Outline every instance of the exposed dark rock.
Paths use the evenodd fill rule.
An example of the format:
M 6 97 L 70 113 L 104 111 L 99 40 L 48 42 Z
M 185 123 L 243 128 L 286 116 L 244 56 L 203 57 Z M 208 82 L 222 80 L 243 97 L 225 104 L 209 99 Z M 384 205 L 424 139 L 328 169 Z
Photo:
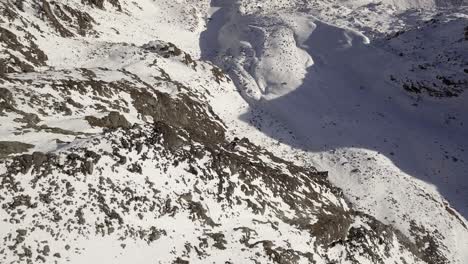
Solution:
M 447 264 L 451 262 L 444 255 L 441 251 L 445 246 L 441 245 L 433 238 L 441 235 L 437 232 L 433 233 L 429 233 L 423 226 L 419 226 L 413 221 L 410 223 L 411 227 L 410 232 L 412 233 L 413 237 L 416 241 L 415 247 L 418 251 L 422 259 L 428 263 L 436 263 Z
M 101 9 L 104 9 L 104 4 L 106 0 L 82 0 L 82 3 L 90 5 L 97 7 Z M 116 8 L 117 8 L 118 11 L 122 11 L 122 8 L 120 2 L 119 4 L 119 0 L 107 0 L 107 2 L 108 2 Z
M 86 119 L 92 127 L 93 126 L 102 127 L 111 129 L 124 128 L 130 128 L 131 124 L 127 121 L 125 117 L 117 112 L 110 112 L 108 116 L 101 118 L 100 119 L 92 116 L 87 116 Z
M 24 143 L 20 142 L 8 141 L 0 141 L 0 158 L 4 158 L 12 154 L 16 154 L 26 152 L 30 149 L 34 147 L 34 145 Z
M 31 40 L 32 36 L 28 36 L 30 37 L 29 43 L 26 41 L 22 41 L 12 32 L 5 28 L 0 27 L 0 43 L 6 46 L 6 49 L 3 49 L 0 53 L 5 55 L 8 59 L 2 59 L 0 62 L 0 73 L 23 72 L 29 72 L 34 71 L 34 68 L 40 66 L 44 66 L 47 59 L 47 57 L 43 51 L 39 49 L 37 45 Z M 14 51 L 19 53 L 24 56 L 25 61 L 12 54 L 10 51 Z
M 146 90 L 133 90 L 131 94 L 134 106 L 142 116 L 151 116 L 156 121 L 161 121 L 172 126 L 179 127 L 191 132 L 191 135 L 196 139 L 204 140 L 203 142 L 214 144 L 220 143 L 224 136 L 224 129 L 221 125 L 219 118 L 212 113 L 203 114 L 199 114 L 200 112 L 205 113 L 211 111 L 207 106 L 195 101 L 184 94 L 180 95 L 177 99 L 172 98 L 167 94 L 154 90 L 152 94 Z M 213 122 L 211 118 L 219 119 L 219 122 Z
M 44 18 L 44 19 L 48 20 L 51 24 L 57 31 L 62 37 L 74 37 L 75 35 L 69 30 L 59 21 L 55 15 L 51 6 L 48 0 L 42 0 L 42 11 Z
M 172 263 L 175 264 L 189 264 L 190 262 L 179 257 L 180 258 L 178 258 Z
M 211 71 L 212 71 L 213 76 L 214 76 L 217 83 L 220 84 L 221 82 L 230 81 L 229 77 L 219 68 L 217 67 L 213 67 Z
M 225 235 L 221 233 L 208 233 L 210 234 L 206 234 L 216 242 L 213 245 L 214 247 L 219 249 L 221 250 L 225 250 L 226 248 L 226 243 L 227 243 L 225 239 Z
M 24 127 L 27 128 L 31 128 L 36 127 L 37 124 L 41 121 L 39 117 L 35 114 L 19 112 L 19 113 L 23 115 L 23 117 L 15 120 L 16 121 L 20 123 L 24 123 L 25 124 Z
M 181 62 L 195 69 L 197 65 L 197 62 L 192 58 L 190 54 L 184 52 L 175 45 L 174 44 L 169 42 L 169 43 L 156 42 L 154 43 L 147 44 L 142 47 L 143 48 L 149 51 L 154 52 L 160 55 L 165 58 L 178 57 L 180 57 Z
M 148 243 L 151 243 L 159 239 L 160 237 L 168 235 L 167 234 L 165 230 L 156 229 L 158 228 L 154 227 L 151 227 L 150 234 L 149 232 L 148 239 Z
M 14 109 L 14 102 L 13 95 L 8 89 L 1 87 L 0 88 L 0 115 L 4 114 L 4 112 L 9 111 L 13 111 Z

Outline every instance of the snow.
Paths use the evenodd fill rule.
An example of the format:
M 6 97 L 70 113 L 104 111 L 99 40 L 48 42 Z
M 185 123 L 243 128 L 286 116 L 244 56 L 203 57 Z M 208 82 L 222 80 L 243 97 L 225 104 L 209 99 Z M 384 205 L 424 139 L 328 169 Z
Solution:
M 408 62 L 374 44 L 364 35 L 354 30 L 335 26 L 309 15 L 288 12 L 284 14 L 277 10 L 271 15 L 268 10 L 260 10 L 256 16 L 238 14 L 230 4 L 217 11 L 232 14 L 224 16 L 227 22 L 216 21 L 223 26 L 218 31 L 219 45 L 213 44 L 209 49 L 218 48 L 221 53 L 214 61 L 226 69 L 239 88 L 250 91 L 240 93 L 247 104 L 233 100 L 231 95 L 219 95 L 213 101 L 214 107 L 228 123 L 228 127 L 236 127 L 234 134 L 244 134 L 258 144 L 267 145 L 269 149 L 276 149 L 276 154 L 284 157 L 284 152 L 301 153 L 307 163 L 329 172 L 332 181 L 343 189 L 353 204 L 369 212 L 383 222 L 395 225 L 403 231 L 408 230 L 408 218 L 448 234 L 464 232 L 465 228 L 454 218 L 454 225 L 446 221 L 444 215 L 445 207 L 442 201 L 446 198 L 465 218 L 467 213 L 466 179 L 468 154 L 464 138 L 468 133 L 467 127 L 446 124 L 446 116 L 455 115 L 462 125 L 468 123 L 466 93 L 459 98 L 438 100 L 418 98 L 418 106 L 414 106 L 415 99 L 388 81 L 387 72 L 400 68 Z M 468 246 L 468 238 L 448 235 L 445 241 L 453 251 L 455 259 L 461 263 L 468 261 L 468 254 L 460 248 Z M 418 7 L 434 7 L 433 2 L 419 2 Z M 252 132 L 252 126 L 240 123 L 257 123 L 258 133 Z M 447 26 L 441 33 L 451 35 L 452 27 Z M 436 198 L 436 203 L 425 198 L 425 193 Z M 268 4 L 255 3 L 264 8 L 271 8 Z M 284 128 L 272 128 L 272 123 Z M 415 6 L 399 6 L 404 9 Z
M 343 191 L 354 208 L 365 211 L 384 223 L 392 225 L 410 237 L 408 221 L 413 220 L 432 231 L 437 230 L 442 233 L 453 263 L 468 263 L 468 238 L 465 227 L 468 210 L 467 180 L 468 170 L 468 113 L 466 89 L 458 98 L 434 98 L 411 95 L 389 80 L 391 74 L 404 77 L 413 67 L 413 59 L 436 60 L 436 52 L 455 41 L 468 16 L 465 8 L 447 9 L 442 19 L 451 20 L 435 30 L 427 28 L 422 31 L 418 23 L 437 16 L 443 1 L 427 0 L 412 1 L 400 0 L 310 1 L 302 6 L 300 1 L 199 1 L 142 0 L 137 2 L 124 1 L 122 14 L 108 5 L 105 10 L 84 7 L 96 20 L 97 36 L 78 37 L 69 39 L 58 37 L 54 31 L 39 33 L 32 29 L 39 46 L 49 57 L 48 64 L 57 71 L 9 75 L 19 80 L 86 79 L 81 73 L 62 73 L 58 71 L 82 68 L 92 69 L 100 80 L 108 82 L 133 79 L 119 70 L 124 69 L 172 96 L 177 96 L 177 87 L 171 84 L 160 84 L 155 79 L 163 75 L 158 69 L 163 69 L 171 79 L 177 80 L 208 100 L 210 105 L 226 124 L 230 138 L 242 136 L 284 158 L 304 166 L 314 166 L 329 173 L 330 180 Z M 78 257 L 67 256 L 71 263 L 103 262 L 108 263 L 146 263 L 148 259 L 158 258 L 163 262 L 171 261 L 161 252 L 185 250 L 182 241 L 194 239 L 201 231 L 181 213 L 177 218 L 161 218 L 156 222 L 141 222 L 142 226 L 158 225 L 178 233 L 170 240 L 160 240 L 150 246 L 143 242 L 128 243 L 124 250 L 115 237 L 93 237 L 76 242 L 85 249 Z M 75 136 L 36 131 L 15 134 L 21 127 L 14 120 L 22 115 L 0 116 L 0 136 L 2 141 L 19 141 L 35 145 L 30 151 L 64 151 L 87 142 Z M 41 116 L 41 124 L 77 132 L 100 133 L 102 129 L 92 128 L 83 118 L 87 115 L 102 117 L 106 114 L 90 108 L 91 97 L 72 92 L 71 98 L 85 106 L 81 113 L 73 108 L 73 117 Z M 225 70 L 233 82 L 216 84 L 210 72 L 212 65 L 204 61 L 192 69 L 176 58 L 164 58 L 141 49 L 142 45 L 156 43 L 160 40 L 171 42 L 193 57 L 209 61 Z M 277 240 L 278 246 L 293 242 L 305 251 L 311 242 L 305 234 L 292 232 L 282 223 L 274 230 L 267 224 L 251 225 L 262 239 Z M 236 238 L 241 235 L 231 230 L 236 225 L 244 226 L 269 219 L 257 219 L 244 207 L 233 208 L 243 222 L 232 223 L 219 204 L 212 200 L 208 209 L 212 217 L 222 223 L 223 233 Z M 156 176 L 153 180 L 166 195 L 188 192 L 191 188 L 176 183 L 178 176 L 186 173 L 181 169 L 164 173 L 152 170 L 153 164 L 143 164 L 143 168 Z M 14 92 L 23 112 L 36 112 L 38 108 L 27 103 L 28 97 L 14 90 L 18 85 L 7 82 L 6 87 Z M 444 62 L 430 72 L 422 72 L 412 75 L 423 80 L 435 72 L 451 73 L 455 67 Z M 407 38 L 384 41 L 378 36 L 414 27 Z M 33 94 L 61 98 L 63 94 L 47 86 L 43 89 L 30 89 Z M 420 37 L 423 31 L 426 50 L 413 49 L 406 41 Z M 234 260 L 249 262 L 240 248 L 233 246 L 228 249 Z M 34 9 L 26 7 L 25 18 L 43 27 L 47 24 L 33 15 Z M 125 116 L 131 123 L 144 123 L 131 106 Z M 128 181 L 123 173 L 107 167 L 103 175 L 117 175 L 121 181 Z M 119 94 L 110 99 L 131 102 L 130 94 Z M 204 263 L 225 260 L 214 252 Z M 409 49 L 412 57 L 402 58 L 394 52 Z M 461 214 L 448 215 L 446 201 Z M 448 47 L 463 52 L 466 48 L 466 41 L 456 46 Z M 9 224 L 2 223 L 0 236 L 12 228 Z M 56 139 L 73 143 L 64 147 L 56 143 Z M 214 186 L 196 186 L 205 192 Z M 72 5 L 82 7 L 78 1 L 66 0 Z M 342 203 L 331 196 L 323 195 L 335 203 Z M 262 162 L 269 163 L 268 156 L 260 156 Z M 343 250 L 336 247 L 338 261 Z M 126 220 L 136 219 L 136 215 L 127 215 Z M 261 250 L 253 247 L 251 255 Z M 158 60 L 157 67 L 149 65 Z

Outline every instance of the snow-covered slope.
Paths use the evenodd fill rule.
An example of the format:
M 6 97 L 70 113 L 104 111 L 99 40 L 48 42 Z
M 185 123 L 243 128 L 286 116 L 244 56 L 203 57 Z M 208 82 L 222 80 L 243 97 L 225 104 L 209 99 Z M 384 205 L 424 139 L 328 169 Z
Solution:
M 283 143 L 305 152 L 305 163 L 330 171 L 332 181 L 343 189 L 353 202 L 387 223 L 392 223 L 407 234 L 411 218 L 436 232 L 444 228 L 444 243 L 455 249 L 458 261 L 466 262 L 467 255 L 464 250 L 468 244 L 466 237 L 457 232 L 467 232 L 462 216 L 453 216 L 453 223 L 446 222 L 447 202 L 437 201 L 442 196 L 466 216 L 468 201 L 466 189 L 468 170 L 466 163 L 468 159 L 466 142 L 468 115 L 466 105 L 468 84 L 466 72 L 468 43 L 465 36 L 467 17 L 462 7 L 458 13 L 440 14 L 403 33 L 391 34 L 385 38 L 371 39 L 354 30 L 333 25 L 299 10 L 272 8 L 266 3 L 255 10 L 221 2 L 219 14 L 213 14 L 212 28 L 217 31 L 219 44 L 206 48 L 213 54 L 212 48 L 218 48 L 221 54 L 210 58 L 231 75 L 249 105 L 249 113 L 245 113 L 239 118 L 253 124 L 279 144 Z
M 417 263 L 464 263 L 468 262 L 467 194 L 468 156 L 467 133 L 467 13 L 463 1 L 253 1 L 81 0 L 53 1 L 24 0 L 0 2 L 0 258 L 2 263 Z

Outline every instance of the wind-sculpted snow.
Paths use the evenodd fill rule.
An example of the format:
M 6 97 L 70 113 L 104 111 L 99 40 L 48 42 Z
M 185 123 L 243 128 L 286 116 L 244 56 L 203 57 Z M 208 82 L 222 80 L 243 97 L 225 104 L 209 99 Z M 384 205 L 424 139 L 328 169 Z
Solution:
M 249 105 L 249 111 L 240 117 L 243 121 L 252 125 L 271 138 L 272 145 L 286 144 L 296 149 L 303 149 L 305 162 L 333 172 L 332 181 L 345 190 L 347 197 L 384 221 L 392 224 L 410 236 L 413 232 L 412 221 L 433 231 L 446 234 L 438 236 L 454 257 L 453 262 L 465 263 L 468 257 L 463 249 L 468 243 L 465 235 L 453 235 L 452 231 L 466 233 L 466 220 L 449 212 L 453 211 L 440 195 L 449 200 L 451 205 L 466 216 L 466 176 L 468 171 L 465 138 L 467 133 L 466 96 L 467 79 L 465 71 L 467 43 L 464 36 L 466 17 L 464 13 L 442 13 L 414 28 L 384 38 L 372 39 L 355 30 L 340 27 L 322 20 L 290 5 L 280 6 L 244 3 L 237 5 L 213 2 L 219 8 L 209 23 L 206 36 L 217 35 L 218 43 L 207 47 L 208 57 L 228 73 Z M 447 211 L 453 218 L 447 223 Z
M 465 263 L 468 233 L 464 212 L 466 161 L 466 80 L 466 14 L 461 3 L 430 1 L 267 1 L 71 0 L 61 1 L 33 0 L 9 1 L 0 2 L 0 263 L 436 263 Z

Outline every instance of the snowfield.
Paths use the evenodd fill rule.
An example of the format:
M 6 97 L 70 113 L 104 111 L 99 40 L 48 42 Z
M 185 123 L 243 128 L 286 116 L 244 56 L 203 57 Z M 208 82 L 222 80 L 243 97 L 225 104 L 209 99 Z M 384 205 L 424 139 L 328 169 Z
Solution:
M 213 60 L 233 76 L 241 90 L 245 89 L 244 98 L 249 104 L 249 112 L 267 112 L 267 118 L 263 114 L 243 113 L 240 118 L 246 122 L 258 122 L 257 128 L 275 142 L 291 146 L 304 156 L 305 163 L 331 172 L 331 180 L 346 192 L 348 198 L 386 223 L 391 223 L 403 230 L 408 229 L 408 218 L 423 222 L 434 230 L 453 229 L 452 225 L 439 217 L 446 209 L 447 203 L 434 203 L 416 190 L 421 190 L 446 199 L 466 217 L 468 205 L 467 181 L 468 169 L 466 165 L 468 144 L 465 138 L 468 133 L 467 94 L 461 94 L 458 98 L 440 99 L 402 93 L 402 89 L 392 82 L 392 76 L 404 75 L 417 63 L 436 62 L 435 55 L 448 44 L 447 53 L 457 54 L 451 58 L 462 61 L 454 66 L 441 62 L 432 68 L 439 73 L 447 68 L 462 81 L 461 89 L 466 90 L 468 83 L 462 67 L 468 62 L 467 43 L 461 42 L 463 29 L 466 24 L 466 13 L 455 14 L 442 26 L 421 26 L 417 33 L 409 32 L 384 44 L 378 39 L 375 44 L 360 32 L 351 29 L 337 27 L 307 14 L 268 10 L 269 4 L 263 5 L 255 16 L 235 10 L 235 5 L 220 6 L 223 17 L 213 15 L 213 19 L 226 19 L 227 23 L 214 20 L 209 23 L 224 23 L 218 34 L 220 55 Z M 467 237 L 454 231 L 445 242 L 457 249 L 460 259 L 468 259 L 464 249 L 468 244 Z M 289 133 L 271 127 L 272 122 L 277 122 L 276 126 L 288 128 Z M 402 58 L 395 50 L 407 52 L 408 48 L 412 52 Z M 416 7 L 435 7 L 428 1 Z M 423 78 L 428 79 L 431 73 L 422 72 Z M 417 41 L 423 34 L 427 43 Z M 461 224 L 460 233 L 467 229 Z M 456 38 L 452 32 L 460 32 Z M 394 5 L 404 9 L 405 5 Z M 409 47 L 413 43 L 421 46 Z

